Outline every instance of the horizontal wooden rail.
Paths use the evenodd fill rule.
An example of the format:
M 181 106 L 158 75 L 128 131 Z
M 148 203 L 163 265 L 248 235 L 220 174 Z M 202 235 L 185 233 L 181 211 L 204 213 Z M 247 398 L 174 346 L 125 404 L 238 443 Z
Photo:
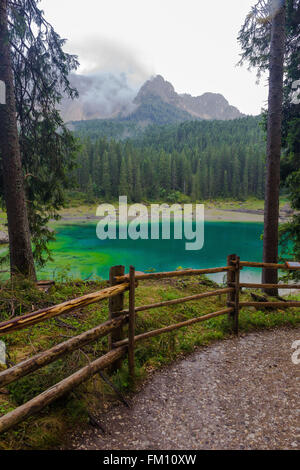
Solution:
M 58 344 L 46 351 L 39 353 L 32 357 L 27 359 L 16 365 L 0 373 L 0 388 L 45 366 L 46 365 L 55 361 L 62 356 L 75 350 L 100 338 L 105 336 L 113 330 L 121 326 L 128 321 L 128 316 L 124 315 L 114 319 L 109 320 L 104 323 L 77 336 L 73 337 L 68 340 Z
M 134 337 L 134 342 L 141 341 L 165 333 L 181 328 L 200 322 L 205 321 L 218 316 L 234 312 L 234 308 L 227 308 L 222 310 L 218 311 L 195 318 L 191 319 L 175 324 L 162 328 L 143 333 Z M 123 346 L 128 344 L 128 338 L 114 343 L 113 347 L 118 347 Z
M 269 288 L 288 289 L 300 289 L 300 284 L 271 284 L 253 283 L 240 283 L 240 287 L 249 288 Z
M 137 307 L 135 308 L 135 312 L 139 312 L 148 310 L 156 308 L 179 304 L 204 298 L 227 294 L 230 292 L 234 292 L 234 288 L 224 288 L 217 290 L 203 293 L 176 299 L 160 302 L 155 303 Z M 130 309 L 125 309 L 118 313 L 123 314 L 128 314 Z
M 299 270 L 300 268 L 298 267 L 289 267 L 285 264 L 269 263 L 258 262 L 254 262 L 240 261 L 240 266 L 243 267 L 249 267 L 266 268 L 282 270 Z
M 300 284 L 275 284 L 239 283 L 239 272 L 242 267 L 253 267 L 286 270 L 297 270 L 299 267 L 291 267 L 283 264 L 240 261 L 236 255 L 229 255 L 228 260 L 228 265 L 224 267 L 180 270 L 167 272 L 149 273 L 134 272 L 134 268 L 131 268 L 131 283 L 128 275 L 124 275 L 124 266 L 111 268 L 111 286 L 100 291 L 89 294 L 0 323 L 0 336 L 9 333 L 13 332 L 91 304 L 110 298 L 110 311 L 112 318 L 104 323 L 54 346 L 49 350 L 39 353 L 0 373 L 0 387 L 5 386 L 26 375 L 33 372 L 67 354 L 108 334 L 113 335 L 129 320 L 129 309 L 124 310 L 123 293 L 130 288 L 131 321 L 128 338 L 124 339 L 121 333 L 109 341 L 109 348 L 113 348 L 106 354 L 92 362 L 26 403 L 0 418 L 0 433 L 4 432 L 33 414 L 39 411 L 101 370 L 113 364 L 117 368 L 121 358 L 129 351 L 130 376 L 134 377 L 134 346 L 136 342 L 144 340 L 220 316 L 228 314 L 234 314 L 237 323 L 239 308 L 254 306 L 262 309 L 267 307 L 278 308 L 300 307 L 300 301 L 246 302 L 239 302 L 239 291 L 241 287 L 250 288 L 257 288 L 300 289 Z M 134 300 L 134 292 L 137 281 L 144 280 L 191 276 L 216 273 L 227 272 L 227 287 L 184 297 L 135 307 Z M 198 300 L 209 297 L 224 295 L 228 294 L 227 303 L 227 308 L 137 335 L 134 332 L 134 313 L 143 311 Z M 116 302 L 118 295 L 121 302 Z M 238 332 L 237 328 L 233 331 Z
M 120 294 L 121 293 L 128 289 L 129 285 L 128 283 L 112 286 L 102 290 L 76 298 L 57 305 L 39 310 L 13 319 L 5 322 L 0 323 L 0 336 L 9 333 L 22 329 L 40 322 L 69 312 L 74 310 Z
M 0 433 L 5 432 L 13 426 L 24 420 L 33 414 L 37 413 L 45 407 L 77 386 L 101 370 L 104 369 L 120 358 L 126 353 L 127 349 L 126 347 L 120 347 L 109 352 L 63 380 L 36 397 L 0 418 Z
M 196 275 L 215 273 L 224 272 L 230 271 L 236 268 L 229 266 L 225 267 L 210 268 L 202 269 L 191 269 L 181 270 L 166 272 L 148 273 L 136 274 L 135 278 L 137 281 L 139 280 L 158 279 L 174 277 L 178 277 Z M 116 276 L 115 278 L 116 282 L 123 282 L 128 281 L 129 275 L 127 274 L 123 276 Z
M 300 301 L 294 301 L 278 302 L 274 301 L 266 302 L 245 301 L 239 303 L 240 308 L 247 306 L 251 306 L 265 308 L 265 307 L 282 308 L 299 307 L 300 309 Z

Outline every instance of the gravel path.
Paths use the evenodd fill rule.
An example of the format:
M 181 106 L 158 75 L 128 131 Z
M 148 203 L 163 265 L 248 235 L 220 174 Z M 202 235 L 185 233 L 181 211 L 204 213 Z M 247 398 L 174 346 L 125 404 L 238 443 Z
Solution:
M 136 449 L 163 450 L 204 449 L 299 449 L 299 375 L 300 365 L 294 365 L 290 357 L 294 351 L 291 346 L 295 340 L 300 340 L 300 328 L 293 328 L 252 333 L 243 337 L 230 339 L 199 350 L 188 357 L 177 362 L 167 369 L 156 373 L 140 392 L 133 397 L 130 409 L 120 405 L 97 417 L 110 433 L 105 435 L 91 427 L 76 435 L 71 436 L 69 449 L 123 450 Z

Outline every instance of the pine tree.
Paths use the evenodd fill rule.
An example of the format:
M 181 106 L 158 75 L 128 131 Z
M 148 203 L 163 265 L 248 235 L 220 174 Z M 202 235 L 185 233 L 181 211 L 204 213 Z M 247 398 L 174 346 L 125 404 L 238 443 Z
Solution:
M 0 80 L 4 82 L 6 87 L 6 103 L 0 106 L 0 151 L 2 159 L 2 168 L 4 192 L 7 214 L 9 235 L 10 257 L 11 275 L 21 274 L 29 277 L 35 280 L 36 277 L 31 244 L 25 192 L 16 117 L 15 96 L 15 90 L 13 81 L 13 77 L 11 53 L 8 38 L 8 5 L 6 0 L 0 2 Z
M 134 171 L 134 181 L 133 194 L 133 198 L 134 202 L 138 202 L 139 203 L 141 202 L 143 197 L 143 193 L 141 181 L 140 168 L 138 163 L 137 162 Z
M 120 173 L 119 192 L 119 196 L 127 196 L 128 198 L 129 192 L 128 180 L 127 171 L 129 169 L 127 169 L 125 157 L 123 157 L 121 163 Z
M 285 33 L 285 1 L 281 0 L 279 9 L 277 0 L 272 0 L 272 21 L 270 53 L 270 66 L 269 89 L 268 112 L 267 137 L 267 166 L 266 179 L 265 206 L 263 246 L 263 261 L 267 263 L 278 263 L 278 240 L 279 218 L 279 197 L 280 175 L 280 165 L 281 145 L 282 139 L 281 135 L 282 115 L 283 93 L 283 75 L 285 42 L 286 38 Z M 274 284 L 278 283 L 278 270 L 263 269 L 262 278 L 262 282 Z M 278 289 L 268 289 L 268 293 L 276 295 Z
M 65 126 L 57 109 L 63 95 L 73 98 L 77 96 L 77 91 L 71 88 L 68 76 L 78 65 L 76 57 L 65 53 L 63 47 L 65 43 L 46 20 L 42 11 L 38 7 L 39 0 L 5 0 L 1 2 L 2 16 L 9 15 L 8 29 L 3 22 L 1 29 L 8 52 L 13 74 L 13 83 L 8 86 L 11 96 L 15 100 L 22 168 L 25 178 L 25 190 L 27 207 L 23 209 L 21 199 L 19 205 L 25 217 L 27 211 L 32 241 L 35 247 L 34 256 L 38 264 L 43 264 L 50 255 L 47 245 L 49 240 L 54 238 L 53 232 L 47 228 L 50 218 L 57 218 L 59 208 L 63 205 L 65 188 L 70 182 L 69 176 L 73 170 L 77 145 L 73 135 Z M 8 181 L 4 162 L 2 173 L 4 187 Z M 21 232 L 27 231 L 20 221 L 18 230 L 21 238 Z M 9 224 L 12 218 L 9 214 L 12 206 L 9 202 L 8 214 Z M 13 234 L 10 250 L 16 251 L 13 246 Z M 26 241 L 27 250 L 31 250 L 30 243 Z M 19 177 L 17 186 L 20 188 L 22 184 Z M 13 193 L 13 185 L 10 184 L 10 192 Z M 10 197 L 5 189 L 5 198 Z M 28 268 L 18 270 L 25 273 Z M 8 229 L 15 234 L 15 229 Z M 4 59 L 2 53 L 0 61 Z
M 246 154 L 245 163 L 244 161 L 243 179 L 243 186 L 242 191 L 244 200 L 245 199 L 247 199 L 248 195 L 248 177 L 249 179 L 248 170 L 248 159 Z
M 224 189 L 223 193 L 225 198 L 228 198 L 229 196 L 229 192 L 228 175 L 227 170 L 225 170 L 224 173 Z
M 258 76 L 270 68 L 269 91 L 269 104 L 268 117 L 265 121 L 268 132 L 267 156 L 267 177 L 265 195 L 266 202 L 265 207 L 264 261 L 276 262 L 278 255 L 278 238 L 277 234 L 279 207 L 278 200 L 280 147 L 282 142 L 286 145 L 290 127 L 293 121 L 294 113 L 298 111 L 291 103 L 291 94 L 293 81 L 300 78 L 299 61 L 299 47 L 300 19 L 299 0 L 270 0 L 266 3 L 260 0 L 252 9 L 252 14 L 247 16 L 238 38 L 243 50 L 241 64 L 245 61 L 258 69 Z M 277 270 L 263 270 L 263 279 L 269 283 L 276 283 L 277 277 Z M 275 289 L 269 293 L 276 293 Z
M 106 200 L 110 200 L 111 198 L 112 191 L 111 190 L 111 177 L 110 173 L 109 156 L 107 151 L 105 151 L 103 157 L 103 170 L 102 189 Z

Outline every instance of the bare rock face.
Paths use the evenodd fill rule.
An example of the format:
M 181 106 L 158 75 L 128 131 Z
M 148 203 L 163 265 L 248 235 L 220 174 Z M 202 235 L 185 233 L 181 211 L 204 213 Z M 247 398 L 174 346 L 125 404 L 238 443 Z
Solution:
M 151 96 L 158 96 L 162 101 L 177 107 L 181 107 L 181 100 L 180 96 L 176 93 L 172 84 L 164 79 L 161 75 L 158 75 L 153 78 L 145 82 L 145 83 L 141 88 L 139 92 L 134 101 L 135 104 L 141 104 L 147 99 Z
M 8 234 L 6 232 L 0 231 L 0 244 L 8 244 L 9 242 Z
M 228 101 L 221 94 L 211 93 L 207 92 L 200 96 L 196 97 L 187 94 L 181 95 L 182 103 L 187 111 L 196 116 L 205 119 L 219 119 L 223 120 L 236 119 L 244 116 L 238 109 L 233 106 L 229 105 Z
M 134 103 L 138 105 L 142 104 L 151 97 L 155 96 L 160 98 L 164 102 L 170 104 L 187 112 L 191 115 L 191 118 L 228 120 L 240 118 L 244 116 L 238 109 L 230 105 L 223 95 L 215 93 L 205 93 L 200 96 L 194 97 L 188 94 L 177 94 L 174 89 L 173 85 L 164 79 L 161 75 L 157 75 L 149 80 L 143 85 L 134 101 Z
M 135 118 L 135 114 L 140 108 L 152 106 L 153 121 L 159 121 L 158 108 L 162 113 L 165 104 L 166 121 L 169 116 L 171 122 L 174 117 L 179 121 L 199 119 L 215 119 L 226 120 L 239 118 L 244 116 L 238 109 L 230 105 L 223 95 L 216 93 L 205 93 L 200 96 L 194 97 L 189 94 L 178 94 L 171 83 L 165 80 L 161 75 L 157 75 L 148 80 L 143 84 L 138 93 L 129 87 L 124 77 L 111 74 L 84 75 L 70 74 L 71 85 L 79 91 L 79 99 L 72 100 L 64 98 L 61 104 L 61 113 L 65 122 L 96 119 L 112 119 Z

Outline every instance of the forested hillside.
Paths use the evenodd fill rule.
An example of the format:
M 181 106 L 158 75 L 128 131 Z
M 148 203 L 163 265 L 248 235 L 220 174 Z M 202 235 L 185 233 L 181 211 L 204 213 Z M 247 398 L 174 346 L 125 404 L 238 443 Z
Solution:
M 120 117 L 113 119 L 99 119 L 76 121 L 68 123 L 69 129 L 73 130 L 78 137 L 90 137 L 91 141 L 101 137 L 106 137 L 109 139 L 124 140 L 130 138 L 136 138 L 141 136 L 150 125 L 160 126 L 170 125 L 192 120 L 192 116 L 186 112 L 170 104 L 164 102 L 158 97 L 153 96 L 148 98 L 136 108 L 136 110 L 126 117 Z
M 123 119 L 127 121 L 140 123 L 141 126 L 145 126 L 150 124 L 163 125 L 179 123 L 185 121 L 189 121 L 193 119 L 198 119 L 187 112 L 169 103 L 164 102 L 159 96 L 151 95 L 144 98 L 142 102 L 133 113 Z
M 104 198 L 108 200 L 115 199 L 126 194 L 131 201 L 154 200 L 176 201 L 189 199 L 196 200 L 212 198 L 245 198 L 249 196 L 264 197 L 265 147 L 264 136 L 259 124 L 260 117 L 249 117 L 230 121 L 199 121 L 185 122 L 178 125 L 160 127 L 156 126 L 149 127 L 141 137 L 121 142 L 103 137 L 91 139 L 90 136 L 85 137 L 83 127 L 81 131 L 82 150 L 78 158 L 78 167 L 74 175 L 76 188 L 92 197 Z
M 107 139 L 124 140 L 130 138 L 137 138 L 142 133 L 143 129 L 137 122 L 129 121 L 125 121 L 117 119 L 91 119 L 93 120 L 77 121 L 68 123 L 68 128 L 73 131 L 75 135 L 81 139 L 89 138 L 93 141 L 105 136 Z

